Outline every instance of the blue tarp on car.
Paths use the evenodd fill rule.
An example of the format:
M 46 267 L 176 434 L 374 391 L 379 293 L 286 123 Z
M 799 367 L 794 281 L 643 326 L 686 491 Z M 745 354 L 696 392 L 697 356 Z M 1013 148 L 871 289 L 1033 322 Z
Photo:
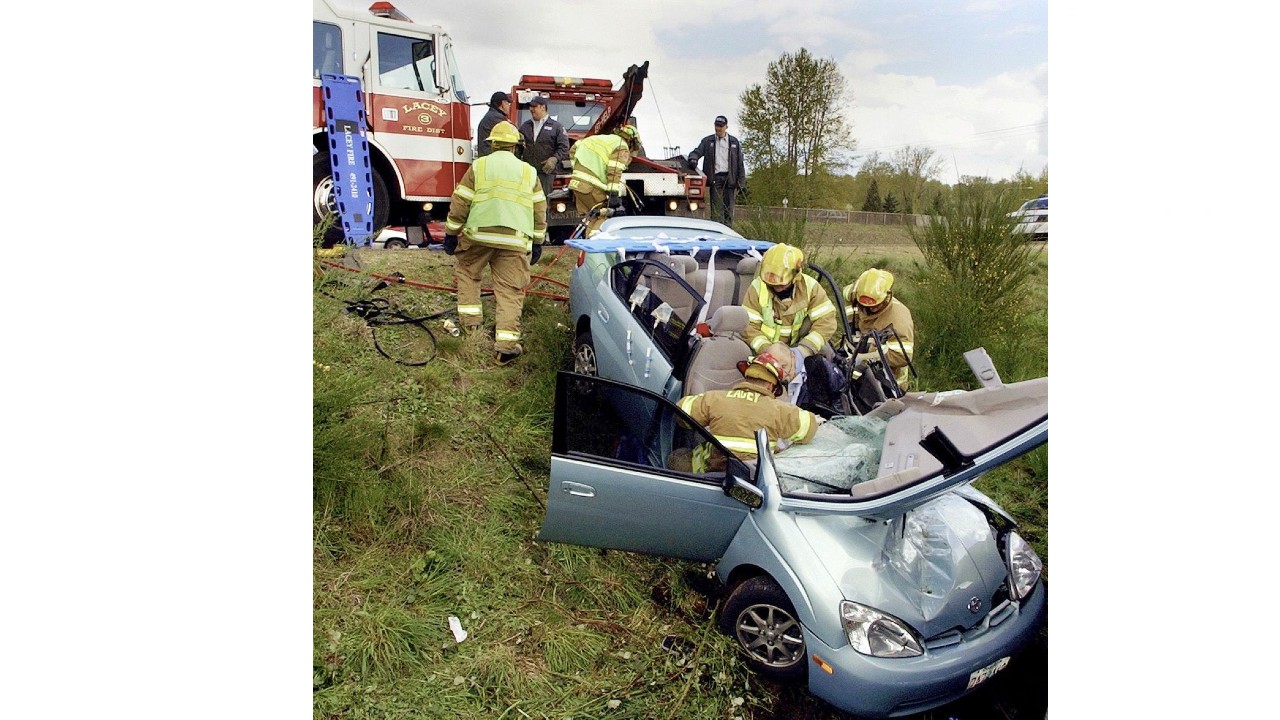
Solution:
M 564 241 L 567 246 L 590 253 L 606 253 L 623 251 L 628 254 L 643 252 L 676 252 L 687 253 L 693 251 L 716 249 L 720 251 L 739 251 L 754 250 L 761 252 L 773 246 L 773 241 L 753 240 L 716 235 L 674 238 L 661 234 L 651 237 L 636 237 L 630 234 L 626 237 L 613 237 L 601 231 L 589 239 L 571 239 Z

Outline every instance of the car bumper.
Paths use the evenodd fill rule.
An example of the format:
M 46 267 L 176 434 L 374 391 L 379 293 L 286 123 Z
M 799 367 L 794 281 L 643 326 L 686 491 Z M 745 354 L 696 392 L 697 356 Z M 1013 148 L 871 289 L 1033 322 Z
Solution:
M 1014 616 L 977 638 L 937 650 L 927 650 L 924 655 L 913 658 L 873 658 L 858 653 L 847 644 L 837 648 L 830 647 L 806 631 L 805 638 L 810 655 L 809 688 L 811 693 L 841 710 L 865 717 L 893 717 L 918 713 L 954 701 L 986 683 L 969 687 L 971 675 L 1019 652 L 1034 638 L 1043 621 L 1047 602 L 1047 587 L 1042 583 Z M 832 673 L 825 672 L 812 659 L 815 654 L 832 667 Z

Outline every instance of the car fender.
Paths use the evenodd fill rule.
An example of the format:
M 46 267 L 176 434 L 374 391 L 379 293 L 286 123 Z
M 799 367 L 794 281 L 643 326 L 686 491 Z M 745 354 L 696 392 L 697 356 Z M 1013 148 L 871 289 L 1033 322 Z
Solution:
M 788 514 L 777 512 L 777 495 L 771 499 L 766 491 L 765 504 L 748 515 L 717 565 L 717 574 L 725 584 L 763 572 L 775 580 L 790 600 L 805 631 L 817 635 L 829 646 L 838 646 L 845 642 L 838 616 L 839 604 L 843 597 L 837 584 L 829 575 L 817 558 L 807 557 L 813 553 Z M 793 550 L 785 553 L 781 550 L 782 545 Z

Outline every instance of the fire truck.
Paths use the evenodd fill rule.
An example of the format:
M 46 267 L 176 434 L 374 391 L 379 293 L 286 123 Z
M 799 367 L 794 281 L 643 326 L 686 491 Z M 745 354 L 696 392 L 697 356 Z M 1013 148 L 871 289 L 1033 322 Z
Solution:
M 314 149 L 313 224 L 336 211 L 321 83 L 322 74 L 355 76 L 361 81 L 373 185 L 373 227 L 376 231 L 389 224 L 403 225 L 412 232 L 446 216 L 451 193 L 473 160 L 470 110 L 450 37 L 440 26 L 417 24 L 388 1 L 376 1 L 363 10 L 348 0 L 313 0 L 313 137 Z
M 646 60 L 641 66 L 633 65 L 624 73 L 622 82 L 616 90 L 609 79 L 532 75 L 523 75 L 510 92 L 513 102 L 509 111 L 509 120 L 518 127 L 530 118 L 529 101 L 538 94 L 546 99 L 549 116 L 562 124 L 572 143 L 586 136 L 609 133 L 626 121 L 641 98 L 649 64 Z M 630 191 L 624 201 L 629 214 L 708 217 L 706 178 L 696 171 L 691 171 L 683 154 L 663 159 L 636 155 L 622 177 Z M 548 234 L 551 241 L 561 241 L 569 236 L 579 221 L 572 196 L 567 187 L 573 170 L 567 160 L 555 173 L 547 210 Z

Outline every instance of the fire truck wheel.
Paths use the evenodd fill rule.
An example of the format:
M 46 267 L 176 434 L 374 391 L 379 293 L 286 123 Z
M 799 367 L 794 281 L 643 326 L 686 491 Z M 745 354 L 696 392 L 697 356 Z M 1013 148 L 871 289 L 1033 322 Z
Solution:
M 313 225 L 319 224 L 323 218 L 336 212 L 336 204 L 334 200 L 331 168 L 328 156 L 324 152 L 313 155 Z M 375 230 L 385 227 L 389 216 L 390 207 L 387 184 L 376 170 L 373 174 L 374 211 L 373 226 Z M 326 247 L 343 240 L 344 235 L 340 221 L 335 223 L 326 232 L 321 246 Z

